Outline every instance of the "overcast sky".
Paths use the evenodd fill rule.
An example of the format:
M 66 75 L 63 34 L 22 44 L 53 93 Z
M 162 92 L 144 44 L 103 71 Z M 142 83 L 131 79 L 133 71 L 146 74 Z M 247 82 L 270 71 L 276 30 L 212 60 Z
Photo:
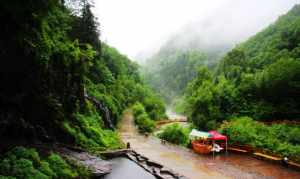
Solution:
M 95 0 L 94 14 L 97 16 L 101 26 L 101 39 L 130 57 L 134 57 L 140 52 L 160 45 L 169 36 L 177 32 L 185 25 L 195 22 L 217 21 L 220 16 L 226 15 L 232 27 L 236 24 L 241 27 L 239 24 L 247 24 L 246 29 L 241 28 L 231 28 L 243 37 L 251 35 L 265 27 L 269 24 L 275 21 L 278 16 L 285 13 L 295 4 L 300 3 L 300 0 Z

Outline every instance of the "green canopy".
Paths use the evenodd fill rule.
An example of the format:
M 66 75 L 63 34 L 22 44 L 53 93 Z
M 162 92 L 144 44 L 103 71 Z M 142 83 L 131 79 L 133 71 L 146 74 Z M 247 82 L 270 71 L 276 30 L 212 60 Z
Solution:
M 199 131 L 195 129 L 193 129 L 190 133 L 189 135 L 190 139 L 196 139 L 201 138 L 205 139 L 213 137 L 212 136 L 210 133 L 202 131 Z

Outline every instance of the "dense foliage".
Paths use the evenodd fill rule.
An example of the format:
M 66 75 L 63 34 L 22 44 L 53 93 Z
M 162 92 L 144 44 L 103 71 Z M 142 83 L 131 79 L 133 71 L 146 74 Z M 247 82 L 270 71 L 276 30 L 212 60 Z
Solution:
M 91 10 L 92 6 L 89 0 L 78 0 L 62 1 L 58 0 L 38 1 L 0 1 L 0 17 L 3 24 L 0 35 L 0 59 L 0 77 L 1 81 L 0 96 L 0 131 L 1 141 L 15 141 L 13 140 L 51 142 L 55 141 L 68 143 L 95 150 L 122 147 L 119 137 L 113 130 L 119 120 L 123 110 L 139 101 L 143 104 L 150 117 L 154 119 L 159 119 L 164 116 L 165 108 L 161 100 L 148 88 L 144 84 L 139 76 L 137 65 L 113 48 L 99 40 L 99 27 Z
M 229 136 L 229 141 L 231 144 L 250 145 L 256 148 L 265 150 L 263 151 L 270 154 L 276 154 L 283 157 L 285 156 L 296 161 L 300 162 L 300 138 L 299 140 L 300 132 L 300 126 L 292 126 L 284 124 L 274 124 L 269 126 L 259 122 L 255 121 L 248 117 L 240 117 L 232 120 L 221 125 L 220 130 L 223 133 Z
M 74 115 L 76 120 L 71 122 L 67 120 L 64 121 L 63 126 L 64 130 L 75 138 L 75 143 L 81 146 L 93 151 L 109 149 L 116 149 L 122 147 L 123 143 L 121 141 L 117 132 L 110 130 L 104 128 L 103 122 L 94 107 L 91 103 L 87 102 L 87 105 L 91 108 L 89 113 L 82 114 L 78 113 Z
M 297 120 L 300 116 L 300 69 L 299 52 L 300 10 L 300 6 L 296 5 L 290 12 L 285 15 L 280 17 L 276 22 L 244 43 L 241 44 L 225 55 L 219 64 L 214 74 L 204 67 L 199 69 L 197 78 L 190 83 L 186 95 L 186 111 L 192 121 L 198 128 L 207 129 L 214 128 L 224 120 L 236 116 L 249 116 L 259 120 L 273 120 L 288 119 Z
M 149 133 L 153 132 L 153 131 L 155 127 L 155 123 L 149 116 L 144 107 L 141 103 L 136 103 L 132 108 L 134 119 L 135 124 L 137 125 L 140 132 L 143 133 Z
M 40 156 L 38 152 L 34 149 L 29 149 L 22 147 L 17 147 L 4 154 L 4 155 L 0 163 L 0 178 L 23 178 L 38 179 L 73 178 L 88 178 L 89 176 L 87 169 L 78 166 L 74 167 L 69 164 L 58 155 L 53 153 L 47 156 Z
M 190 24 L 186 24 L 176 32 L 171 34 L 158 50 L 154 50 L 152 54 L 142 54 L 137 56 L 137 58 L 142 65 L 142 74 L 144 75 L 145 81 L 149 83 L 150 86 L 164 98 L 166 103 L 174 108 L 178 103 L 183 101 L 181 98 L 187 85 L 197 74 L 197 69 L 200 65 L 204 65 L 211 69 L 215 67 L 220 58 L 234 45 L 234 39 L 226 41 L 227 32 L 222 32 L 215 34 L 219 24 L 209 20 L 209 23 L 198 22 L 196 21 Z M 221 29 L 224 29 L 223 25 Z
M 188 128 L 183 127 L 178 124 L 171 124 L 162 129 L 162 130 L 159 134 L 158 132 L 158 137 L 163 140 L 165 140 L 172 143 L 180 145 L 187 146 L 189 142 L 189 137 L 190 129 Z
M 207 58 L 204 54 L 199 51 L 195 50 L 189 50 L 169 49 L 163 48 L 160 52 L 147 61 L 149 62 L 143 67 L 143 69 L 145 80 L 147 82 L 152 86 L 154 90 L 160 93 L 167 103 L 171 103 L 174 98 L 178 96 L 181 96 L 189 81 L 193 79 L 197 73 L 197 66 L 208 63 Z

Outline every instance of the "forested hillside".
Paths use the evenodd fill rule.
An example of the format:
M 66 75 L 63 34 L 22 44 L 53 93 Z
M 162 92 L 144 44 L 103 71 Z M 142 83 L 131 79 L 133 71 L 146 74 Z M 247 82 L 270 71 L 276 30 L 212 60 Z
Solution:
M 296 5 L 286 14 L 281 16 L 272 24 L 246 41 L 238 45 L 222 57 L 213 68 L 208 66 L 202 60 L 196 59 L 193 67 L 194 73 L 190 76 L 192 80 L 184 91 L 183 100 L 175 101 L 176 105 L 184 109 L 184 111 L 192 125 L 192 128 L 197 128 L 202 131 L 217 130 L 229 138 L 229 145 L 235 147 L 244 146 L 245 148 L 252 147 L 254 151 L 268 155 L 280 157 L 285 157 L 292 161 L 300 163 L 300 129 L 299 125 L 300 113 L 300 21 L 300 5 Z M 185 128 L 176 124 L 166 127 L 158 136 L 162 139 L 176 144 L 187 145 L 189 136 L 190 128 Z M 181 76 L 184 72 L 179 69 L 187 67 L 182 63 L 175 67 L 166 62 L 172 61 L 176 62 L 175 58 L 168 60 L 161 58 L 161 63 L 167 63 L 168 67 L 172 67 L 174 73 L 166 75 L 173 84 L 181 84 L 176 77 Z M 168 88 L 165 93 L 169 94 L 176 85 L 172 88 Z M 166 68 L 164 70 L 168 71 L 170 69 Z
M 123 110 L 138 101 L 144 104 L 149 113 L 155 112 L 151 119 L 157 119 L 164 114 L 164 107 L 159 98 L 143 85 L 138 73 L 138 66 L 112 47 L 100 42 L 99 37 L 98 25 L 91 11 L 91 4 L 87 1 L 77 1 L 79 12 L 69 10 L 69 5 L 57 0 L 50 1 L 37 3 L 33 2 L 20 4 L 20 2 L 11 1 L 1 3 L 1 17 L 3 21 L 3 26 L 1 36 L 1 77 L 2 87 L 0 92 L 1 100 L 1 137 L 7 138 L 11 137 L 16 138 L 24 137 L 24 139 L 37 140 L 57 140 L 71 142 L 88 147 L 112 147 L 109 142 L 113 133 L 101 130 L 105 128 L 113 129 L 118 121 Z M 13 8 L 15 13 L 10 13 Z M 91 138 L 87 136 L 95 136 Z
M 207 63 L 207 57 L 202 53 L 196 50 L 184 51 L 177 49 L 166 51 L 162 51 L 150 60 L 152 60 L 144 69 L 143 73 L 146 81 L 158 92 L 162 95 L 167 103 L 171 103 L 174 99 L 182 94 L 188 82 L 192 80 L 195 76 L 197 67 Z
M 170 104 L 175 103 L 182 97 L 183 93 L 187 86 L 190 81 L 196 77 L 198 66 L 204 65 L 211 69 L 215 67 L 218 61 L 221 57 L 230 47 L 230 43 L 220 42 L 213 44 L 215 45 L 210 46 L 205 43 L 204 45 L 200 36 L 197 40 L 197 36 L 186 38 L 186 34 L 178 34 L 173 36 L 162 46 L 158 52 L 148 59 L 146 61 L 142 66 L 142 72 L 147 83 L 164 98 L 166 103 Z
M 238 43 L 248 38 L 267 25 L 264 19 L 268 18 L 267 8 L 264 10 L 258 9 L 255 14 L 249 16 L 248 10 L 248 6 L 255 6 L 256 2 L 251 1 L 245 2 L 230 2 L 224 4 L 220 3 L 212 7 L 217 8 L 219 5 L 223 7 L 209 13 L 205 13 L 193 20 L 183 25 L 165 38 L 160 38 L 161 46 L 157 45 L 148 51 L 140 52 L 136 58 L 142 66 L 142 71 L 146 80 L 152 88 L 164 97 L 166 102 L 179 110 L 182 108 L 180 104 L 183 100 L 181 99 L 188 82 L 189 82 L 196 76 L 197 70 L 202 64 L 210 69 L 214 69 L 220 59 Z M 248 24 L 246 18 L 252 22 Z
M 190 83 L 186 95 L 186 111 L 193 122 L 198 128 L 213 128 L 224 120 L 237 116 L 249 116 L 257 120 L 268 121 L 288 119 L 293 120 L 299 120 L 300 116 L 300 52 L 300 33 L 300 6 L 297 5 L 285 15 L 281 16 L 277 21 L 245 42 L 237 46 L 231 51 L 227 53 L 218 65 L 215 73 L 202 66 L 198 73 L 198 77 L 194 81 Z
M 223 21 L 227 18 L 232 19 L 230 9 L 223 13 L 225 17 L 219 17 L 220 9 L 216 10 L 218 21 L 213 23 L 210 18 L 201 24 L 197 23 L 170 37 L 164 45 L 144 63 L 141 67 L 108 43 L 104 43 L 100 37 L 102 27 L 94 13 L 94 0 L 50 0 L 38 1 L 2 0 L 0 4 L 0 83 L 0 178 L 13 179 L 92 178 L 93 167 L 102 175 L 110 170 L 109 162 L 100 159 L 100 155 L 106 160 L 110 159 L 108 155 L 122 156 L 126 153 L 130 163 L 116 161 L 130 168 L 133 161 L 155 177 L 184 177 L 176 172 L 170 172 L 165 168 L 177 168 L 188 174 L 186 168 L 199 163 L 199 156 L 188 155 L 189 151 L 172 145 L 172 152 L 167 141 L 186 146 L 190 143 L 189 133 L 194 128 L 201 130 L 218 130 L 229 137 L 228 144 L 249 145 L 263 154 L 271 154 L 282 158 L 289 157 L 289 161 L 300 162 L 300 128 L 298 124 L 300 119 L 300 4 L 296 6 L 268 27 L 234 48 L 235 42 L 246 37 L 247 33 L 236 34 L 240 29 L 233 31 L 235 21 Z M 167 118 L 165 112 L 165 104 L 175 105 L 187 115 L 189 121 L 181 120 L 182 123 L 159 128 L 172 120 L 155 121 Z M 105 17 L 107 21 L 117 21 L 125 27 L 117 29 L 128 33 L 127 22 L 117 16 L 121 11 L 114 12 L 115 17 Z M 117 5 L 124 5 L 123 10 L 129 2 L 112 5 L 102 2 L 105 7 L 104 12 L 112 12 Z M 176 161 L 179 155 L 183 155 L 187 165 L 176 167 Z M 229 173 L 241 170 L 225 163 L 214 168 L 233 167 Z M 165 160 L 166 167 L 153 161 L 148 155 L 154 158 Z M 132 173 L 139 170 L 122 170 L 119 176 L 125 176 L 122 172 Z M 128 42 L 129 49 L 134 49 L 138 43 Z M 134 150 L 115 150 L 125 148 L 124 142 Z M 117 36 L 122 45 L 126 38 Z M 157 142 L 155 136 L 162 138 L 161 143 Z M 138 148 L 145 154 L 134 152 Z M 101 161 L 105 166 L 97 168 Z M 141 23 L 136 23 L 136 27 L 141 27 Z M 222 29 L 226 29 L 227 33 L 221 33 Z M 158 2 L 162 7 L 167 4 Z M 186 160 L 187 155 L 193 161 Z M 165 154 L 172 156 L 166 159 Z M 204 161 L 210 160 L 206 156 Z
M 81 147 L 87 150 L 102 150 L 122 147 L 123 145 L 114 130 L 122 112 L 136 102 L 143 104 L 151 120 L 160 119 L 164 114 L 165 109 L 161 100 L 149 89 L 145 86 L 138 73 L 138 65 L 132 62 L 126 57 L 113 48 L 99 40 L 99 27 L 91 10 L 92 4 L 88 0 L 68 1 L 51 0 L 47 1 L 0 1 L 0 17 L 2 22 L 0 39 L 0 78 L 1 82 L 0 95 L 0 127 L 1 151 L 5 151 L 8 146 L 32 144 L 36 142 L 52 143 L 57 142 Z M 31 171 L 11 171 L 6 167 L 14 167 L 22 164 L 12 160 L 10 166 L 5 163 L 0 163 L 0 175 L 9 175 L 28 178 L 23 174 Z M 16 155 L 20 157 L 30 155 L 26 152 L 33 152 L 32 156 L 38 153 L 22 148 L 8 154 L 10 156 Z M 25 158 L 30 162 L 31 158 Z M 21 154 L 17 154 L 21 150 Z

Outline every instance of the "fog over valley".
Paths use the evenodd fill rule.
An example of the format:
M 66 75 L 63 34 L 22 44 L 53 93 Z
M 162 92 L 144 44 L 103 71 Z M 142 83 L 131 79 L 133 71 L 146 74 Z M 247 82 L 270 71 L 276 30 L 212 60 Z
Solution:
M 300 0 L 253 0 L 249 1 L 241 0 L 217 0 L 205 1 L 189 0 L 185 1 L 177 0 L 166 0 L 162 1 L 156 0 L 150 1 L 130 0 L 125 2 L 121 2 L 114 0 L 100 0 L 95 2 L 95 6 L 94 10 L 101 24 L 101 32 L 102 38 L 109 44 L 119 49 L 123 53 L 135 60 L 142 60 L 147 58 L 157 51 L 161 46 L 171 39 L 174 46 L 185 47 L 195 46 L 203 48 L 220 47 L 231 47 L 247 38 L 266 27 L 273 22 L 281 15 L 287 12 L 287 11 Z
M 0 0 L 1 29 L 0 38 L 0 179 L 88 179 L 93 178 L 114 179 L 148 179 L 161 178 L 165 179 L 236 178 L 300 178 L 300 0 L 92 0 L 42 0 L 38 1 Z

